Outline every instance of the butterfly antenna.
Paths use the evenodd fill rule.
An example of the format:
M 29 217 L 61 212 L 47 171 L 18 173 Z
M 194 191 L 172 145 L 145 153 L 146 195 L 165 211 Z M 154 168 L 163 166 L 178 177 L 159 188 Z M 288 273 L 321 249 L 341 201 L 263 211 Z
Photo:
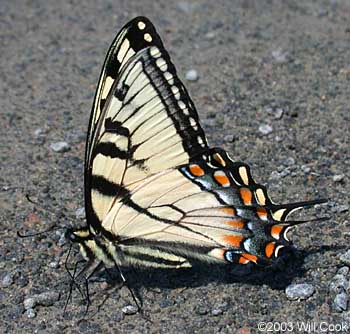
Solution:
M 46 229 L 42 231 L 35 233 L 24 234 L 19 231 L 16 232 L 17 236 L 20 238 L 25 238 L 32 237 L 45 234 L 52 231 L 62 229 L 62 227 L 57 227 L 54 223 L 53 225 Z M 25 194 L 27 201 L 37 206 L 44 211 L 51 213 L 49 214 L 55 214 L 52 211 L 45 208 L 39 203 L 35 201 L 30 198 L 29 194 Z
M 32 237 L 40 235 L 45 234 L 51 231 L 62 229 L 62 227 L 58 227 L 54 225 L 50 226 L 52 227 L 47 228 L 47 229 L 36 233 L 24 234 L 23 234 L 19 231 L 16 232 L 17 236 L 20 238 L 25 238 Z

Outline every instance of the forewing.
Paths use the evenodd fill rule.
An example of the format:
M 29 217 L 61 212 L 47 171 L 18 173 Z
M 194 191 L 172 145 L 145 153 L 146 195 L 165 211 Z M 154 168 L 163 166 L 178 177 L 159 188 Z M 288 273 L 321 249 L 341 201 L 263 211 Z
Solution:
M 88 218 L 89 222 L 94 228 L 98 228 L 118 198 L 125 197 L 134 184 L 164 170 L 188 163 L 193 158 L 207 151 L 208 147 L 204 133 L 199 124 L 196 110 L 185 88 L 177 76 L 175 68 L 155 31 L 153 26 L 147 33 L 143 33 L 150 22 L 144 19 L 132 20 L 133 24 L 121 38 L 125 40 L 133 39 L 129 32 L 136 34 L 135 29 L 139 29 L 138 34 L 142 33 L 143 43 L 148 45 L 131 55 L 128 60 L 119 67 L 118 74 L 113 82 L 90 138 L 89 151 L 87 161 L 86 193 Z M 130 48 L 125 57 L 132 53 Z

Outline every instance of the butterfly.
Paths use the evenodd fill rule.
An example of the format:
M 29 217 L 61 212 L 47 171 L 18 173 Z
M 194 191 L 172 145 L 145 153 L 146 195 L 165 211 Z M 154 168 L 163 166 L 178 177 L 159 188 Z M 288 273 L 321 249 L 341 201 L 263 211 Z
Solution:
M 193 260 L 215 263 L 269 265 L 275 263 L 292 245 L 287 236 L 290 227 L 307 221 L 288 221 L 288 216 L 297 209 L 308 208 L 326 201 L 322 199 L 288 204 L 276 204 L 269 197 L 266 187 L 254 181 L 249 166 L 242 162 L 233 161 L 224 149 L 209 147 L 195 107 L 153 25 L 147 17 L 136 17 L 124 26 L 117 35 L 108 51 L 97 87 L 89 123 L 85 156 L 85 204 L 87 225 L 83 228 L 69 229 L 66 234 L 68 239 L 80 245 L 81 253 L 89 263 L 101 263 L 108 268 L 126 265 L 160 268 L 177 268 L 190 267 Z

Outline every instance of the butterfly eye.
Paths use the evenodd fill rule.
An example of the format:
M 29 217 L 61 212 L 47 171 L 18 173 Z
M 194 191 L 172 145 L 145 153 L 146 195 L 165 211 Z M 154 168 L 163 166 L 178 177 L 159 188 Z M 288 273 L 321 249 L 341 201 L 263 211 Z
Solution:
M 73 230 L 69 229 L 67 229 L 65 233 L 65 238 L 70 241 L 72 242 L 76 242 L 77 241 L 77 237 L 74 232 Z

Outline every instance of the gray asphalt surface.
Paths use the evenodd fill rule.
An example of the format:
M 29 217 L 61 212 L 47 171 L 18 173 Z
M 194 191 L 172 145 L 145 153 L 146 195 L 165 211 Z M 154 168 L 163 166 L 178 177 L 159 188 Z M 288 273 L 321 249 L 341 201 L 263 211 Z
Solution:
M 0 236 L 0 333 L 258 333 L 258 321 L 281 323 L 289 321 L 296 327 L 298 321 L 334 324 L 348 323 L 350 315 L 347 309 L 349 261 L 339 259 L 347 251 L 349 238 L 349 208 L 350 2 L 346 0 L 316 1 L 134 1 L 5 1 L 0 2 L 0 74 L 1 125 L 0 142 Z M 105 54 L 114 36 L 125 23 L 137 15 L 148 16 L 155 25 L 195 103 L 210 143 L 228 150 L 233 158 L 250 163 L 255 180 L 267 184 L 274 201 L 283 202 L 325 197 L 330 199 L 329 203 L 305 215 L 332 216 L 328 222 L 304 224 L 294 231 L 292 238 L 301 253 L 281 269 L 268 270 L 205 266 L 179 272 L 125 269 L 130 285 L 142 296 L 144 314 L 124 315 L 121 308 L 133 302 L 126 288 L 110 290 L 106 282 L 93 282 L 89 285 L 92 304 L 90 311 L 83 319 L 85 308 L 76 289 L 64 315 L 63 310 L 69 288 L 69 280 L 64 264 L 69 246 L 62 241 L 63 229 L 23 240 L 16 236 L 17 230 L 27 233 L 43 230 L 54 224 L 63 228 L 83 224 L 75 212 L 83 206 L 83 158 L 88 119 L 96 84 Z M 310 283 L 316 291 L 305 300 L 288 300 L 285 291 L 286 286 L 298 283 Z M 34 307 L 34 314 L 25 310 L 24 299 L 47 291 L 60 294 L 59 298 Z M 49 145 L 65 140 L 71 148 L 58 154 Z M 185 73 L 194 68 L 200 76 L 197 82 L 185 82 Z M 342 287 L 331 285 L 340 267 L 345 282 Z M 344 301 L 342 310 L 337 310 L 335 299 L 340 293 Z M 41 205 L 34 205 L 25 198 L 26 193 Z

